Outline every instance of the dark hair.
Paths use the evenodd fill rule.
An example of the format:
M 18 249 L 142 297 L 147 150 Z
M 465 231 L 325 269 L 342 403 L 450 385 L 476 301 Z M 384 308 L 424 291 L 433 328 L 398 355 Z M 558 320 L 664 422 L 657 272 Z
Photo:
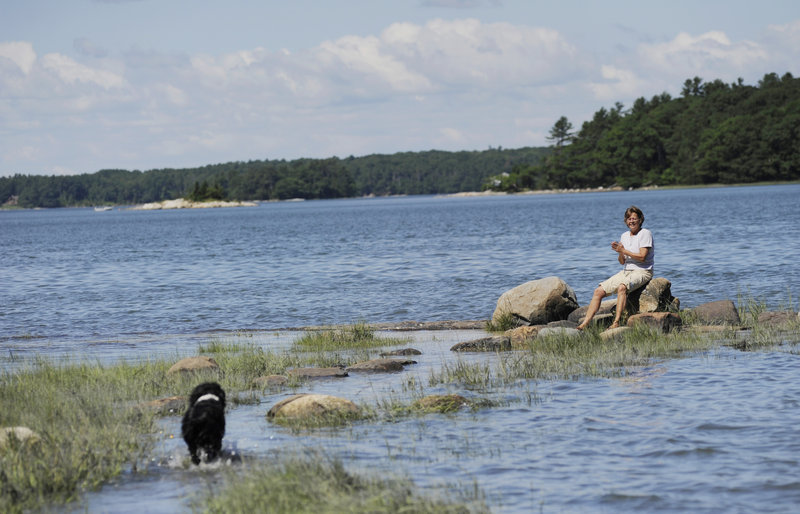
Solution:
M 627 221 L 627 218 L 633 213 L 637 214 L 641 222 L 641 224 L 643 224 L 645 219 L 643 212 L 638 207 L 634 206 L 631 206 L 625 210 L 624 221 Z

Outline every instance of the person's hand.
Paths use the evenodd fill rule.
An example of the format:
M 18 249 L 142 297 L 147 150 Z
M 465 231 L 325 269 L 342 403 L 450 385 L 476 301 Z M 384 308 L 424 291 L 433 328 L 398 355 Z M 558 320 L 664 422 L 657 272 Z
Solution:
M 611 243 L 611 245 L 612 249 L 618 253 L 622 251 L 624 247 L 623 246 L 621 243 L 615 241 Z

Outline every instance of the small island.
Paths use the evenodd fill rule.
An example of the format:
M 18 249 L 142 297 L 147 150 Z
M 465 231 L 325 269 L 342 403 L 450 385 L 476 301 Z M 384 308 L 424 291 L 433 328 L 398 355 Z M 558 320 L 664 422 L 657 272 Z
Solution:
M 253 207 L 259 205 L 255 202 L 233 201 L 212 200 L 210 201 L 192 201 L 182 198 L 171 200 L 166 200 L 158 202 L 147 203 L 133 207 L 132 210 L 158 210 L 181 209 L 213 208 L 232 207 Z

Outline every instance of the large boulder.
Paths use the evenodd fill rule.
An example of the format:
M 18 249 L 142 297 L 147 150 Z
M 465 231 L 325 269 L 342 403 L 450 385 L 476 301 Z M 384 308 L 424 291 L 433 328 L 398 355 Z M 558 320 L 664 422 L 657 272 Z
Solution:
M 558 277 L 553 276 L 525 283 L 503 293 L 498 300 L 492 319 L 492 323 L 499 323 L 504 315 L 511 315 L 529 325 L 544 324 L 554 321 L 566 319 L 571 312 L 578 308 L 578 304 L 575 293 L 571 287 Z
M 732 300 L 720 300 L 699 305 L 690 311 L 698 322 L 713 325 L 739 325 L 741 321 L 735 305 Z

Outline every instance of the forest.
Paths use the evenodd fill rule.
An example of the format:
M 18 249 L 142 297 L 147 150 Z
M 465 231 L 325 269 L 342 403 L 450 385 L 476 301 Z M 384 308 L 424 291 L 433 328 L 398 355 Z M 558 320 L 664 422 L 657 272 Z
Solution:
M 442 194 L 489 189 L 508 192 L 545 189 L 725 184 L 800 180 L 800 80 L 787 73 L 782 76 L 766 74 L 755 86 L 745 85 L 741 79 L 729 85 L 718 79 L 708 83 L 699 78 L 687 79 L 677 99 L 664 92 L 649 99 L 639 98 L 627 109 L 620 103 L 599 110 L 576 131 L 565 116 L 556 121 L 549 133 L 550 146 L 451 152 L 437 150 L 340 158 L 283 160 L 256 160 L 209 165 L 197 168 L 138 171 L 111 169 L 71 176 L 16 175 L 0 178 L 0 204 L 24 208 L 105 205 L 131 205 L 177 198 L 239 200 L 317 199 L 390 195 Z
M 132 205 L 178 198 L 185 198 L 195 201 L 215 199 L 244 201 L 248 200 L 323 199 L 374 195 L 441 194 L 480 190 L 487 177 L 496 174 L 509 173 L 515 166 L 540 162 L 551 150 L 547 148 L 491 149 L 483 151 L 446 152 L 442 151 L 412 152 L 344 158 L 281 160 L 259 160 L 210 165 L 191 169 L 159 169 L 142 172 L 111 169 L 89 174 L 66 176 L 18 175 L 0 178 L 0 203 L 26 208 L 107 205 Z
M 508 192 L 532 189 L 617 187 L 634 188 L 645 186 L 695 185 L 790 181 L 800 180 L 800 80 L 788 73 L 780 77 L 773 73 L 764 76 L 756 86 L 744 85 L 741 79 L 731 85 L 718 80 L 706 83 L 698 77 L 685 80 L 679 99 L 663 93 L 650 99 L 638 98 L 628 110 L 620 103 L 609 109 L 601 108 L 575 132 L 567 117 L 561 117 L 550 130 L 551 152 L 541 163 L 519 164 L 509 173 L 490 178 L 486 187 Z

